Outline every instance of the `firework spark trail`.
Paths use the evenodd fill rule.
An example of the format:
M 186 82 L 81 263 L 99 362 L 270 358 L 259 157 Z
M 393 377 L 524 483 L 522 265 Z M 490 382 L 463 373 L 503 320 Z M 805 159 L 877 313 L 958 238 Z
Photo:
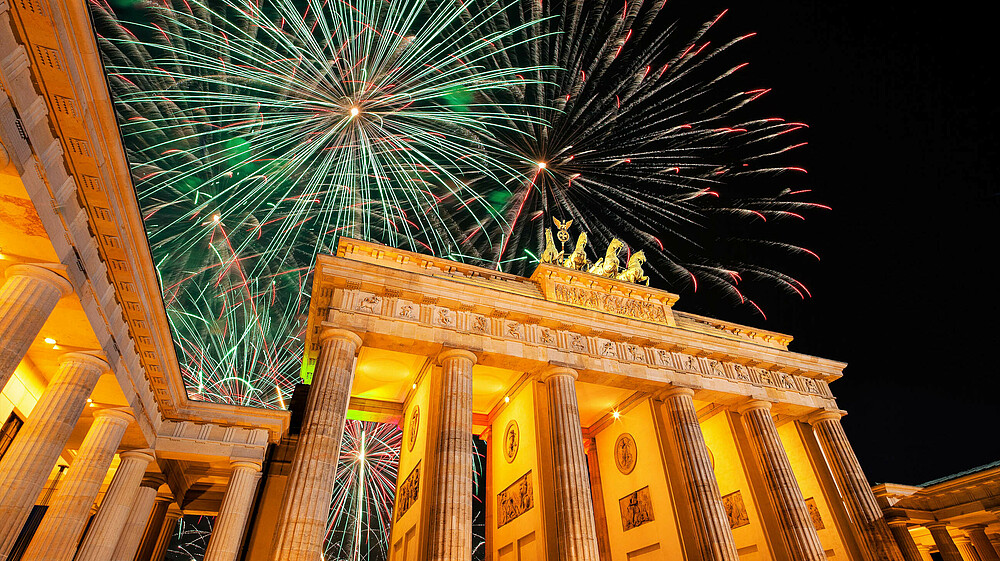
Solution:
M 512 25 L 534 18 L 543 22 L 534 31 L 507 38 L 524 44 L 498 52 L 493 60 L 499 65 L 535 66 L 542 61 L 555 61 L 560 70 L 536 70 L 534 84 L 497 93 L 496 101 L 503 102 L 509 94 L 519 103 L 500 105 L 518 134 L 499 135 L 500 143 L 487 145 L 500 160 L 516 154 L 507 164 L 519 172 L 505 179 L 506 196 L 494 195 L 495 211 L 507 218 L 481 230 L 478 224 L 464 224 L 470 243 L 485 247 L 479 238 L 502 239 L 491 254 L 491 264 L 516 273 L 528 273 L 544 243 L 544 229 L 553 217 L 572 220 L 590 235 L 596 253 L 615 237 L 623 239 L 631 250 L 645 249 L 652 269 L 676 291 L 710 285 L 740 303 L 754 305 L 739 285 L 742 280 L 774 285 L 793 294 L 808 294 L 798 280 L 755 259 L 767 259 L 770 249 L 778 250 L 784 262 L 789 253 L 813 256 L 808 250 L 783 242 L 758 238 L 757 227 L 825 206 L 804 202 L 795 190 L 804 170 L 785 163 L 789 152 L 805 144 L 787 134 L 805 128 L 803 124 L 753 114 L 754 103 L 767 89 L 743 90 L 734 81 L 746 64 L 728 60 L 753 33 L 718 42 L 712 36 L 722 13 L 697 29 L 666 21 L 669 16 L 661 0 L 589 3 L 579 0 L 544 2 L 525 0 L 520 11 L 508 11 Z

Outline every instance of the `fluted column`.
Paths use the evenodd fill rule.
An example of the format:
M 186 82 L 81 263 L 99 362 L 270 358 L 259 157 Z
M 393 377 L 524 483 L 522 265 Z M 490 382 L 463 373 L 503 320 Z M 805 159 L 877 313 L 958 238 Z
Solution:
M 964 561 L 981 561 L 979 556 L 972 543 L 971 539 L 968 536 L 962 535 L 954 538 L 955 543 L 959 550 Z
M 774 501 L 783 536 L 792 558 L 798 561 L 825 561 L 826 557 L 793 471 L 770 412 L 771 404 L 761 400 L 751 400 L 739 408 L 742 422 L 747 431 L 771 497 Z
M 930 553 L 930 547 L 918 544 L 917 548 L 921 556 L 921 561 L 934 561 Z
M 277 524 L 270 557 L 274 561 L 317 561 L 323 547 L 345 419 L 354 377 L 354 360 L 363 340 L 355 333 L 337 329 L 328 329 L 320 335 L 321 352 L 314 372 L 298 443 L 294 454 Z
M 118 467 L 96 515 L 90 525 L 76 556 L 76 561 L 109 561 L 122 534 L 124 526 L 131 510 L 147 467 L 154 459 L 152 450 L 133 450 L 121 453 Z
M 20 264 L 9 267 L 5 272 L 6 280 L 0 288 L 0 391 L 5 386 L 60 299 L 72 293 L 73 289 L 69 281 L 50 269 L 30 264 Z
M 436 390 L 440 400 L 438 415 L 439 430 L 437 435 L 434 469 L 429 472 L 433 478 L 432 514 L 429 529 L 429 559 L 433 561 L 464 561 L 472 558 L 472 549 L 473 451 L 472 436 L 472 369 L 478 357 L 467 350 L 451 349 L 443 352 L 438 356 L 441 372 Z
M 893 538 L 880 508 L 840 422 L 842 413 L 838 411 L 822 411 L 810 417 L 808 421 L 812 426 L 822 448 L 827 465 L 843 497 L 850 516 L 850 523 L 866 561 L 903 561 L 903 557 Z
M 150 561 L 155 546 L 165 519 L 166 514 L 173 500 L 172 496 L 168 495 L 157 495 L 154 500 L 154 504 L 152 508 L 150 516 L 144 529 L 138 550 L 135 557 L 135 561 Z
M 165 478 L 160 474 L 148 474 L 143 478 L 132 502 L 132 506 L 122 527 L 118 541 L 113 550 L 110 557 L 110 561 L 133 561 L 137 553 L 156 500 L 159 487 L 165 483 Z M 78 560 L 85 559 L 78 555 Z
M 898 518 L 900 519 L 891 519 L 887 521 L 889 527 L 905 561 L 922 561 L 923 558 L 908 528 L 908 524 L 906 519 Z
M 938 551 L 943 561 L 964 561 L 956 545 L 948 531 L 946 523 L 938 521 L 926 524 L 925 527 L 929 530 L 934 541 L 938 548 Z
M 548 389 L 549 419 L 554 485 L 553 493 L 555 500 L 557 558 L 561 561 L 598 561 L 598 547 L 592 500 L 575 387 L 577 372 L 569 368 L 553 367 L 546 371 L 542 377 Z
M 0 463 L 0 559 L 5 559 L 13 547 L 19 533 L 67 442 L 101 374 L 109 370 L 108 363 L 94 355 L 83 353 L 68 353 L 61 356 L 58 369 Z
M 203 561 L 234 561 L 239 551 L 247 521 L 253 503 L 262 465 L 258 462 L 246 461 L 233 461 L 230 480 L 217 516 Z
M 684 481 L 687 488 L 698 534 L 702 561 L 738 561 L 739 556 L 721 497 L 714 471 L 693 401 L 694 390 L 679 387 L 670 390 L 663 397 L 669 420 L 670 427 L 684 473 Z
M 88 520 L 93 505 L 127 427 L 135 418 L 123 409 L 110 409 L 97 412 L 94 420 L 67 474 L 21 561 L 71 561 Z
M 183 513 L 179 511 L 168 510 L 161 525 L 156 542 L 151 555 L 148 561 L 163 561 L 166 552 L 169 547 L 177 528 L 178 522 L 183 515 Z
M 968 534 L 975 549 L 982 561 L 1000 561 L 1000 557 L 987 536 L 985 530 L 987 526 L 984 524 L 978 524 L 961 528 Z

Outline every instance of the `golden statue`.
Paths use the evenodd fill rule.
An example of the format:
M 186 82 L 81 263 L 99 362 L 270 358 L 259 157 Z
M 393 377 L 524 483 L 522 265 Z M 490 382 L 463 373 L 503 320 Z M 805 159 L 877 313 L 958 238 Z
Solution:
M 618 254 L 624 246 L 624 242 L 614 237 L 608 247 L 605 256 L 597 261 L 588 271 L 589 273 L 609 278 L 615 278 L 618 273 L 620 262 Z
M 628 260 L 626 268 L 615 277 L 617 280 L 639 284 L 642 283 L 649 287 L 649 278 L 645 276 L 642 269 L 642 265 L 646 260 L 644 252 L 640 250 L 632 255 Z
M 565 254 L 565 244 L 570 238 L 568 230 L 574 220 L 569 220 L 565 222 L 561 222 L 558 218 L 553 217 L 553 222 L 558 229 L 557 238 L 561 243 L 560 254 Z
M 585 270 L 589 262 L 586 256 L 585 250 L 587 243 L 587 236 L 584 231 L 578 238 L 574 251 L 563 261 L 562 266 L 566 268 L 577 270 Z
M 546 242 L 545 247 L 540 257 L 540 263 L 558 263 L 563 257 L 563 251 L 557 251 L 554 242 L 551 229 L 547 228 L 545 232 L 545 236 Z

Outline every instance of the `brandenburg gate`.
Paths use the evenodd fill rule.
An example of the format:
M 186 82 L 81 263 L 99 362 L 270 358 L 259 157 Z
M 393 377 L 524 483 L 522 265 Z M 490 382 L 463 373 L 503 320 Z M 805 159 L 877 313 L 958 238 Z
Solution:
M 313 285 L 303 373 L 312 383 L 299 436 L 278 454 L 286 459 L 267 476 L 250 559 L 314 560 L 324 537 L 342 426 L 346 417 L 398 422 L 404 431 L 389 549 L 392 561 L 470 560 L 473 498 L 473 434 L 486 441 L 486 559 L 496 560 L 790 560 L 903 560 L 842 428 L 840 411 L 828 385 L 840 377 L 845 364 L 789 351 L 790 336 L 675 311 L 676 294 L 569 267 L 570 261 L 550 258 L 526 278 L 361 241 L 341 239 L 335 256 L 319 256 Z

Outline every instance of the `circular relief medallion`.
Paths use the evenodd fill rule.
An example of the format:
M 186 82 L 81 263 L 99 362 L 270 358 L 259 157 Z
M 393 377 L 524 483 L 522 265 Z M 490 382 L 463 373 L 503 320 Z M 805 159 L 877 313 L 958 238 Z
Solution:
M 412 452 L 417 436 L 419 427 L 420 415 L 419 406 L 415 406 L 410 416 L 407 437 L 408 450 Z
M 515 420 L 511 420 L 507 425 L 504 432 L 503 445 L 503 453 L 507 462 L 510 463 L 515 459 L 519 448 L 519 428 L 517 423 Z
M 636 464 L 637 452 L 636 445 L 632 436 L 627 433 L 623 433 L 616 441 L 614 449 L 614 457 L 616 465 L 620 472 L 627 475 L 632 472 Z

